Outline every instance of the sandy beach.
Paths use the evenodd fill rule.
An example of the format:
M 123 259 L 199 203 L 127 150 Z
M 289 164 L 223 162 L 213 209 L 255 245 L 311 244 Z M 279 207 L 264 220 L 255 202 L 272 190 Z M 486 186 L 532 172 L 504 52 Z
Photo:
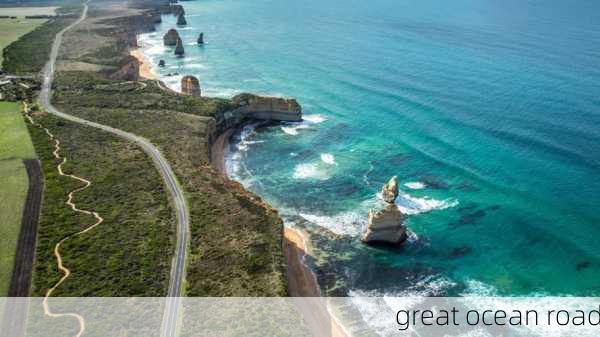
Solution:
M 130 55 L 134 57 L 140 62 L 140 66 L 139 73 L 141 78 L 149 80 L 157 80 L 157 78 L 152 72 L 152 70 L 151 65 L 149 61 L 140 49 L 134 49 L 130 51 Z

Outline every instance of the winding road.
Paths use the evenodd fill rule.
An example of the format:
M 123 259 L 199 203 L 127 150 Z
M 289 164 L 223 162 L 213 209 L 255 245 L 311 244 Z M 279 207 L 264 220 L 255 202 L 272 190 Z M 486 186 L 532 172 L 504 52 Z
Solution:
M 161 337 L 175 337 L 178 331 L 177 325 L 181 308 L 181 298 L 183 290 L 183 282 L 185 275 L 187 245 L 189 241 L 189 210 L 182 190 L 169 164 L 158 149 L 146 139 L 131 133 L 105 125 L 86 120 L 60 111 L 51 104 L 52 90 L 56 60 L 64 33 L 75 27 L 87 18 L 88 6 L 86 2 L 80 18 L 62 30 L 56 36 L 51 51 L 49 60 L 44 69 L 42 89 L 39 97 L 39 101 L 46 111 L 69 121 L 96 128 L 109 132 L 122 138 L 133 142 L 140 146 L 145 153 L 150 156 L 161 175 L 167 188 L 176 211 L 177 221 L 177 238 L 175 254 L 172 262 L 170 280 L 161 328 Z

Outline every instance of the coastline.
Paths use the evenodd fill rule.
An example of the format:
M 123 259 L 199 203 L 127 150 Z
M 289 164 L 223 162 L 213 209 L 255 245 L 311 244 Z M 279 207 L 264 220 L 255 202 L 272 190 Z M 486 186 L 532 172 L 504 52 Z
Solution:
M 302 231 L 289 227 L 284 226 L 282 246 L 286 262 L 288 296 L 296 298 L 303 298 L 297 301 L 298 306 L 309 326 L 315 336 L 348 337 L 350 336 L 336 318 L 329 310 L 325 299 L 322 295 L 315 273 L 307 266 L 304 259 L 308 252 L 306 236 Z M 218 172 L 228 178 L 226 167 L 226 155 L 230 142 L 230 138 L 238 128 L 229 128 L 219 135 L 211 146 L 211 164 Z
M 304 259 L 308 254 L 308 248 L 305 234 L 298 230 L 284 226 L 282 236 L 282 248 L 286 264 L 286 273 L 288 292 L 288 296 L 295 298 L 300 298 L 298 308 L 306 320 L 310 330 L 317 336 L 346 337 L 350 336 L 329 309 L 326 298 L 322 296 L 316 275 L 306 264 Z M 231 137 L 242 125 L 226 129 L 209 145 L 210 152 L 209 157 L 213 168 L 224 176 L 229 179 L 226 168 L 226 156 Z M 156 80 L 161 89 L 178 94 L 182 94 L 162 85 L 160 78 L 152 72 L 152 68 L 148 57 L 144 54 L 143 49 L 139 47 L 130 50 L 130 55 L 134 57 L 140 62 L 139 71 L 140 79 Z
M 152 72 L 152 68 L 149 60 L 140 48 L 130 50 L 130 55 L 137 59 L 139 63 L 139 75 L 141 79 L 152 80 L 158 80 L 158 77 Z

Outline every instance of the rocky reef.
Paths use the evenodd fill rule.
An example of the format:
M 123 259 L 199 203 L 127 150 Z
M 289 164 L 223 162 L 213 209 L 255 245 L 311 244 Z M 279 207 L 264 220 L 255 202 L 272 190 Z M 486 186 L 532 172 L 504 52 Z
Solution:
M 185 52 L 181 38 L 178 38 L 177 40 L 176 47 L 174 53 L 176 55 L 181 57 L 182 56 L 186 53 Z
M 199 81 L 196 77 L 189 75 L 188 76 L 184 76 L 181 81 L 181 92 L 185 95 L 200 97 L 201 95 L 201 90 Z
M 180 37 L 176 29 L 169 29 L 169 30 L 163 37 L 163 42 L 165 46 L 175 46 L 177 43 L 178 39 L 180 39 Z
M 393 176 L 382 188 L 382 197 L 386 204 L 381 210 L 376 210 L 372 209 L 369 211 L 368 226 L 362 238 L 363 242 L 370 245 L 398 245 L 405 241 L 407 237 L 407 232 L 406 228 L 403 224 L 404 219 L 404 215 L 394 203 L 398 195 L 398 186 L 397 177 Z

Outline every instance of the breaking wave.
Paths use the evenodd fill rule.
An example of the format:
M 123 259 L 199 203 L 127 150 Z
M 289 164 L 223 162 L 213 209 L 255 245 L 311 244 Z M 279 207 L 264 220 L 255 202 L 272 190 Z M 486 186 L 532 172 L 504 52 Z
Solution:
M 325 163 L 329 165 L 337 165 L 336 161 L 335 163 L 335 158 L 332 154 L 326 153 L 324 153 L 320 155 L 321 160 Z
M 408 182 L 403 185 L 410 189 L 416 190 L 420 189 L 424 189 L 426 186 L 424 183 L 420 182 Z
M 318 164 L 314 163 L 302 163 L 304 164 L 299 164 L 295 167 L 293 175 L 294 179 L 309 179 L 326 180 L 330 178 L 330 175 L 324 170 L 320 168 Z

